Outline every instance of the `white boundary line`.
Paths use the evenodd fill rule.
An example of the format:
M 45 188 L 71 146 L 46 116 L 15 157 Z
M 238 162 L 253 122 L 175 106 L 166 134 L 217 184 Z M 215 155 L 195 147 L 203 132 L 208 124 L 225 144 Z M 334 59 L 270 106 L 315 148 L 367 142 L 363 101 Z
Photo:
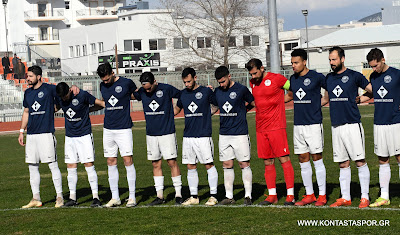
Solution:
M 374 208 L 363 208 L 361 209 L 357 207 L 341 207 L 331 208 L 328 206 L 317 207 L 315 206 L 305 206 L 299 207 L 295 206 L 273 205 L 266 206 L 258 205 L 252 205 L 248 206 L 242 205 L 227 205 L 221 206 L 223 205 L 211 206 L 200 205 L 192 206 L 168 205 L 148 206 L 142 205 L 144 206 L 139 206 L 132 208 L 128 208 L 123 206 L 119 207 L 107 208 L 93 208 L 86 206 L 78 206 L 66 208 L 45 207 L 24 209 L 20 208 L 0 209 L 0 212 L 14 211 L 35 210 L 51 210 L 56 209 L 60 210 L 77 209 L 102 209 L 106 210 L 109 209 L 113 210 L 122 209 L 148 208 L 159 208 L 157 207 L 166 208 L 175 208 L 173 207 L 180 208 L 244 208 L 248 207 L 253 208 L 262 208 L 266 209 L 268 208 L 289 209 L 293 210 L 302 209 L 325 209 L 342 210 L 340 209 L 347 210 L 357 210 L 362 211 L 366 210 L 379 211 L 400 211 L 400 208 L 386 208 L 382 207 Z

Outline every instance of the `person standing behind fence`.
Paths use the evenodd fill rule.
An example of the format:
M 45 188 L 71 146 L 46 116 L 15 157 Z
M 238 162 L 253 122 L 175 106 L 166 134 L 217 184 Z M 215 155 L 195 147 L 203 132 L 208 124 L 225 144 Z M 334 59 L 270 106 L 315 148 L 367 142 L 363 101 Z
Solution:
M 57 99 L 56 90 L 56 86 L 48 84 L 42 82 L 42 69 L 38 66 L 33 66 L 28 68 L 28 84 L 32 86 L 25 91 L 23 103 L 24 108 L 21 125 L 20 132 L 18 139 L 20 145 L 25 147 L 25 162 L 29 164 L 30 182 L 33 198 L 28 204 L 21 208 L 41 207 L 42 205 L 39 188 L 40 182 L 39 163 L 47 163 L 51 171 L 53 181 L 57 195 L 55 207 L 61 207 L 64 203 L 62 191 L 62 179 L 60 170 L 57 163 L 56 144 L 57 142 L 54 133 L 54 117 L 55 105 L 59 106 Z M 26 146 L 24 143 L 24 130 L 27 129 Z
M 129 198 L 126 207 L 133 207 L 137 205 L 135 196 L 136 178 L 136 172 L 133 161 L 133 145 L 132 128 L 133 124 L 130 115 L 130 100 L 133 93 L 137 88 L 133 81 L 124 77 L 115 76 L 111 66 L 108 62 L 98 66 L 97 73 L 101 79 L 100 89 L 105 105 L 105 112 L 103 136 L 103 141 L 104 155 L 107 159 L 109 183 L 112 196 L 111 200 L 104 207 L 113 207 L 121 205 L 118 186 L 119 176 L 117 164 L 118 148 L 125 165 L 129 190 Z
M 6 55 L 2 58 L 3 74 L 4 72 L 3 77 L 4 75 L 3 79 L 6 79 L 7 78 L 7 74 L 11 72 L 10 69 L 10 63 L 9 59 L 8 54 L 4 54 Z
M 21 59 L 18 59 L 18 63 L 17 64 L 14 68 L 14 72 L 15 76 L 14 78 L 19 79 L 25 79 L 25 67 L 24 63 L 22 63 Z

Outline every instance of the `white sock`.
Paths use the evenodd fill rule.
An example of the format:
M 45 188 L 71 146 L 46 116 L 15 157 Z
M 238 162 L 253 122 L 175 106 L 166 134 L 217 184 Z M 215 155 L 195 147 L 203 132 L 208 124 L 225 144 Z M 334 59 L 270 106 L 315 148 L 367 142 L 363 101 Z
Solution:
M 95 167 L 94 165 L 90 167 L 85 167 L 85 169 L 87 173 L 89 183 L 91 188 L 93 199 L 95 198 L 99 199 L 98 192 L 98 178 L 97 173 L 95 169 Z
M 369 200 L 369 192 L 370 176 L 370 172 L 367 164 L 366 162 L 364 166 L 358 167 L 358 173 L 360 184 L 361 190 L 361 194 L 362 192 L 361 198 L 365 198 Z
M 109 165 L 108 168 L 108 179 L 112 195 L 112 199 L 120 200 L 119 193 L 118 183 L 119 181 L 119 174 L 117 165 Z
M 287 195 L 293 195 L 294 197 L 294 187 L 290 188 L 288 188 L 287 191 Z
M 182 187 L 182 183 L 181 176 L 180 174 L 179 176 L 171 177 L 173 184 L 173 185 L 175 189 L 175 197 L 182 197 L 181 191 Z
M 252 195 L 252 171 L 250 167 L 251 166 L 248 166 L 242 169 L 242 178 L 245 190 L 245 197 L 247 197 L 252 198 L 251 193 Z
M 157 198 L 158 197 L 162 199 L 164 198 L 163 194 L 164 184 L 164 176 L 153 176 L 153 177 L 155 184 L 155 189 L 157 194 Z
M 127 179 L 129 188 L 129 199 L 133 199 L 136 201 L 135 193 L 136 183 L 136 172 L 133 162 L 132 165 L 128 166 L 125 166 L 127 175 Z
M 306 195 L 309 195 L 314 194 L 312 178 L 312 169 L 310 161 L 302 163 L 300 163 L 301 173 L 302 178 L 304 187 L 305 187 Z
M 381 191 L 381 195 L 380 197 L 388 200 L 389 198 L 389 185 L 391 177 L 391 173 L 390 164 L 388 163 L 384 164 L 380 164 L 379 169 L 379 179 Z
M 326 195 L 326 169 L 322 159 L 315 161 L 313 161 L 314 165 L 317 182 L 319 190 L 319 195 Z
M 63 197 L 62 192 L 62 178 L 60 170 L 57 162 L 51 162 L 53 163 L 49 163 L 48 165 L 50 169 L 52 174 L 52 178 L 55 189 L 56 189 L 57 197 Z
M 340 168 L 340 175 L 339 179 L 341 192 L 342 196 L 345 200 L 351 200 L 350 190 L 351 176 L 351 170 L 350 166 L 346 168 Z
M 31 190 L 33 195 L 33 199 L 39 200 L 39 201 L 41 200 L 40 195 L 40 177 L 39 168 L 39 164 L 29 164 L 28 167 L 29 167 L 30 179 Z
M 68 175 L 67 176 L 68 185 L 70 193 L 70 199 L 75 200 L 76 200 L 76 188 L 78 177 L 77 172 L 77 168 L 67 168 Z
M 191 197 L 193 195 L 198 195 L 198 187 L 199 181 L 197 169 L 188 169 L 188 172 L 187 177 L 190 193 Z
M 270 188 L 272 189 L 268 189 L 268 194 L 271 195 L 277 195 L 276 190 L 276 188 Z
M 233 187 L 235 175 L 234 173 L 234 169 L 232 168 L 224 168 L 224 183 L 226 194 L 226 198 L 233 199 Z
M 218 173 L 215 166 L 213 166 L 207 170 L 209 186 L 210 188 L 210 194 L 214 195 L 217 194 L 218 180 Z

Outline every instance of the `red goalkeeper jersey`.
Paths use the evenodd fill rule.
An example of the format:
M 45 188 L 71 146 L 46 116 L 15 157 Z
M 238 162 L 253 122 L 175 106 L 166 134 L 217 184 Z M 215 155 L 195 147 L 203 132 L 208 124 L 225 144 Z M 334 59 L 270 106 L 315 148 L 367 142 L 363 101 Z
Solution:
M 287 80 L 283 75 L 268 72 L 266 76 L 262 80 L 259 84 L 253 79 L 250 80 L 253 95 L 255 100 L 256 110 L 256 128 L 257 132 L 262 132 L 286 128 L 285 106 L 284 103 L 284 91 L 283 87 Z

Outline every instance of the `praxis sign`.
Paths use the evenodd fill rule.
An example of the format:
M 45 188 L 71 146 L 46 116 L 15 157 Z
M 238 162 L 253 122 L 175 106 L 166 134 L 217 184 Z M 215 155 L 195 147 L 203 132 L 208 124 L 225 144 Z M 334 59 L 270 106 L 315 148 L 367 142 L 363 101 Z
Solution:
M 156 67 L 160 66 L 160 54 L 158 53 L 143 53 L 139 54 L 122 54 L 118 55 L 118 68 L 124 68 L 145 67 Z M 102 64 L 106 62 L 109 62 L 114 69 L 116 68 L 116 63 L 114 54 L 109 56 L 99 56 L 98 59 L 99 64 Z

